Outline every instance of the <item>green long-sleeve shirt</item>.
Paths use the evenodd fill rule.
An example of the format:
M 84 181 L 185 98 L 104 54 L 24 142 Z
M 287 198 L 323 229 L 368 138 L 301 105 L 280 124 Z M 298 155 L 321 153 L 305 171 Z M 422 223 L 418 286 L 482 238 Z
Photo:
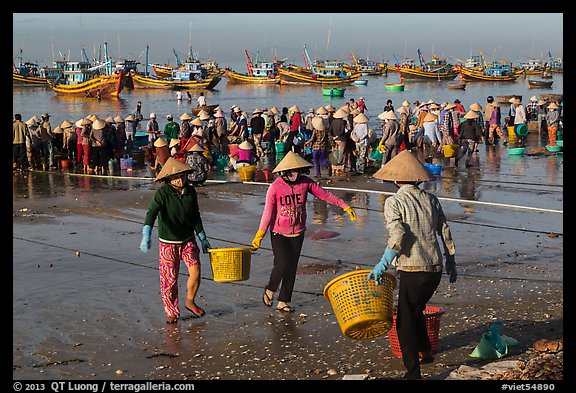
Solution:
M 158 234 L 160 242 L 169 243 L 184 243 L 189 241 L 194 238 L 194 234 L 202 232 L 204 230 L 199 210 L 197 194 L 193 186 L 186 184 L 182 193 L 179 192 L 170 185 L 166 183 L 157 189 L 149 205 L 144 224 L 153 227 L 157 217 L 158 219 Z

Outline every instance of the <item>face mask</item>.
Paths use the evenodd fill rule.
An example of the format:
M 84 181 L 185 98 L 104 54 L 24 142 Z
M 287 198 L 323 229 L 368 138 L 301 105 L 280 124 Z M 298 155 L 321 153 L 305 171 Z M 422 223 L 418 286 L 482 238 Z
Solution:
M 173 187 L 178 188 L 183 188 L 185 183 L 185 180 L 186 176 L 181 176 L 170 180 L 170 183 Z
M 291 171 L 287 171 L 283 176 L 287 181 L 291 182 L 295 182 L 298 178 L 300 173 L 298 171 L 292 170 Z

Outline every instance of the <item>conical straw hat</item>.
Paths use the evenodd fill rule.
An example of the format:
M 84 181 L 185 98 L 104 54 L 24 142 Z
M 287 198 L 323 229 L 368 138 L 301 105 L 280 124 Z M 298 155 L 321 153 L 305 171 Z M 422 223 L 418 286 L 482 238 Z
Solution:
M 449 103 L 449 105 L 448 103 L 444 109 L 446 110 L 449 110 L 457 107 L 456 106 L 454 103 Z
M 74 125 L 67 120 L 64 120 L 60 126 L 65 129 L 66 128 L 71 127 Z
M 350 110 L 348 106 L 346 105 L 344 105 L 339 108 L 340 109 L 348 114 L 350 113 Z
M 135 120 L 133 115 L 131 114 L 129 115 L 124 119 L 128 121 L 133 121 Z
M 320 115 L 324 115 L 328 114 L 328 111 L 323 107 L 319 107 L 316 111 L 317 114 Z
M 353 120 L 356 123 L 363 124 L 368 122 L 368 118 L 362 113 L 360 113 L 360 114 L 354 117 Z
M 53 131 L 53 133 L 59 134 L 63 133 L 63 129 L 59 126 L 57 126 Z
M 402 106 L 395 111 L 401 114 L 405 113 L 408 114 L 407 110 L 405 106 Z
M 292 151 L 289 151 L 272 172 L 277 173 L 283 171 L 294 169 L 305 168 L 313 167 L 313 165 L 296 153 Z
M 195 152 L 203 152 L 205 151 L 204 148 L 197 143 L 195 145 L 191 147 L 188 151 Z
M 199 117 L 195 118 L 189 123 L 193 124 L 191 125 L 202 126 L 202 121 Z
M 422 121 L 427 122 L 435 121 L 437 120 L 437 116 L 431 113 L 428 113 L 424 118 L 424 120 Z
M 378 117 L 379 119 L 384 120 L 397 120 L 397 118 L 393 111 L 389 110 L 391 111 L 386 111 L 379 114 Z
M 246 141 L 244 141 L 238 145 L 238 148 L 245 150 L 249 150 L 253 149 L 253 147 L 249 142 L 245 140 Z
M 345 118 L 347 115 L 347 113 L 343 110 L 340 108 L 334 113 L 333 117 L 336 118 Z
M 172 176 L 187 173 L 193 170 L 190 166 L 170 156 L 165 163 L 162 169 L 154 181 L 159 181 Z
M 121 116 L 117 115 L 119 116 L 114 117 L 114 121 L 117 123 L 123 123 L 124 121 L 124 120 Z
M 351 114 L 355 116 L 356 116 L 363 112 L 361 112 L 356 108 L 357 109 L 353 109 L 350 113 Z
M 114 120 L 111 116 L 107 116 L 105 119 L 106 123 L 114 123 Z
M 179 118 L 181 120 L 189 120 L 193 118 L 186 112 L 182 114 Z
M 316 116 L 311 120 L 313 128 L 320 131 L 325 130 L 325 125 L 323 119 L 320 117 Z
M 546 107 L 549 109 L 557 109 L 560 107 L 554 102 L 551 103 L 551 104 Z
M 28 119 L 25 123 L 26 125 L 31 126 L 36 126 L 37 124 L 37 122 L 32 118 Z
M 479 114 L 476 112 L 472 110 L 470 110 L 464 117 L 464 118 L 469 119 L 475 119 L 479 117 Z
M 288 111 L 297 112 L 301 112 L 299 108 L 295 105 L 294 105 L 288 109 L 290 110 Z
M 336 111 L 336 107 L 335 109 L 331 104 L 329 104 L 323 107 L 329 112 L 334 112 Z
M 106 126 L 106 122 L 105 121 L 101 119 L 96 119 L 92 125 L 92 128 L 96 130 L 98 130 L 102 129 Z
M 436 179 L 413 154 L 408 150 L 403 150 L 377 171 L 373 176 L 375 178 L 380 180 L 389 181 L 409 182 L 430 181 Z
M 270 107 L 270 111 L 274 113 L 275 115 L 280 113 L 278 109 L 276 107 L 272 107 L 271 109 Z
M 154 146 L 157 147 L 162 147 L 167 146 L 168 143 L 167 142 L 164 138 L 160 137 L 154 141 Z
M 174 139 L 171 139 L 169 144 L 169 148 L 171 148 L 179 144 L 180 143 L 180 139 L 176 138 L 172 138 Z
M 402 103 L 402 106 L 407 107 L 411 106 L 409 105 L 411 104 L 407 101 L 405 99 Z
M 476 102 L 471 105 L 470 104 L 470 109 L 474 111 L 482 111 L 482 107 Z

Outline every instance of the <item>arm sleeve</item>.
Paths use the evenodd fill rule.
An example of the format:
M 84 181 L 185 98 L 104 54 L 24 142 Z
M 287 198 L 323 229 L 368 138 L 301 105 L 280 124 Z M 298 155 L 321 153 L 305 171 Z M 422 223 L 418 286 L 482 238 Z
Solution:
M 197 235 L 198 234 L 204 231 L 203 225 L 201 217 L 199 208 L 197 195 L 195 189 L 195 188 L 190 186 L 191 189 L 194 197 L 192 202 L 193 206 L 193 221 L 195 224 L 194 229 Z
M 387 246 L 393 248 L 395 245 L 401 249 L 402 245 L 402 241 L 404 237 L 405 233 L 405 229 L 402 221 L 402 217 L 396 200 L 392 198 L 388 198 L 385 202 L 384 216 L 385 216 L 386 225 L 389 235 Z
M 150 225 L 151 228 L 153 228 L 157 217 L 163 202 L 162 203 L 163 198 L 161 194 L 160 190 L 157 190 L 154 195 L 150 202 L 148 210 L 145 219 L 144 225 Z
M 455 255 L 455 245 L 452 237 L 451 232 L 449 227 L 441 205 L 437 198 L 434 196 L 432 196 L 432 202 L 435 207 L 437 211 L 438 217 L 438 222 L 436 230 L 442 241 L 444 246 L 445 253 L 451 255 Z
M 276 209 L 276 191 L 273 183 L 269 188 L 266 195 L 266 200 L 264 208 L 259 227 L 259 230 L 266 232 L 270 226 L 271 221 L 273 216 Z
M 333 205 L 339 206 L 340 208 L 345 209 L 349 207 L 349 205 L 341 199 L 334 194 L 327 190 L 323 188 L 317 183 L 313 181 L 310 181 L 308 187 L 309 192 L 311 193 L 316 197 L 325 201 Z

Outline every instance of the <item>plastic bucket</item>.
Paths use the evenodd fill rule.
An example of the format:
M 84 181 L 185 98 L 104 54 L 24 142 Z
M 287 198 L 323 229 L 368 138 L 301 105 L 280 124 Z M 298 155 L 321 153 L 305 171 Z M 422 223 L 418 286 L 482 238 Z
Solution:
M 285 149 L 285 143 L 283 142 L 277 142 L 276 141 L 275 146 L 276 153 L 283 153 Z
M 391 329 L 393 322 L 393 291 L 396 286 L 396 278 L 392 275 L 385 272 L 383 284 L 377 285 L 373 279 L 367 280 L 368 275 L 372 270 L 358 270 L 339 276 L 332 280 L 325 286 L 323 293 L 326 299 L 330 302 L 342 333 L 347 337 L 358 340 L 374 338 L 385 334 Z
M 426 307 L 423 313 L 425 317 L 427 332 L 431 345 L 431 349 L 434 354 L 438 349 L 439 338 L 440 320 L 445 311 L 439 307 L 427 306 Z M 394 308 L 393 324 L 391 329 L 388 332 L 388 337 L 391 349 L 394 355 L 401 358 L 402 356 L 401 347 L 398 340 L 396 325 L 396 308 Z
M 238 248 L 213 248 L 208 250 L 213 274 L 213 278 L 215 282 L 231 282 L 248 280 L 250 271 L 252 247 L 240 247 Z
M 126 157 L 128 158 L 120 158 L 120 166 L 122 170 L 125 170 L 129 168 L 132 168 L 133 164 L 133 161 L 131 157 Z
M 445 158 L 449 158 L 456 157 L 458 154 L 460 145 L 456 144 L 452 144 L 450 145 L 444 145 L 442 146 L 443 152 Z

